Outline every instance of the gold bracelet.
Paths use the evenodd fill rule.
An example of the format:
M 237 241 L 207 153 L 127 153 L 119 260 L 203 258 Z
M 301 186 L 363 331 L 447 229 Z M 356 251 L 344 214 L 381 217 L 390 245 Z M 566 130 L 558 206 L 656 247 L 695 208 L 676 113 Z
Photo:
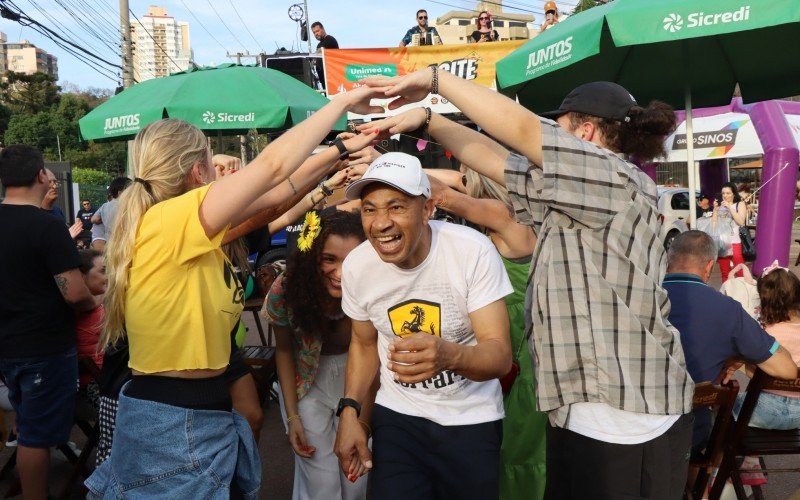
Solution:
M 286 421 L 287 423 L 288 424 L 295 420 L 301 420 L 301 415 L 299 414 L 295 414 L 297 415 L 294 415 L 287 417 Z
M 372 431 L 370 425 L 366 422 L 364 420 L 358 419 L 358 421 L 367 434 L 368 438 L 372 435 Z

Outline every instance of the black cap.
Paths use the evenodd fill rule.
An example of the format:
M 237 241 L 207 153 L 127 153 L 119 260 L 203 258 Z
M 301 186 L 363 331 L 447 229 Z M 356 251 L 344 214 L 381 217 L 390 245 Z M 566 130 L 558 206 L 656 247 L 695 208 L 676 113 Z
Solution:
M 571 91 L 562 102 L 558 109 L 538 114 L 543 117 L 555 119 L 568 112 L 574 112 L 620 121 L 629 121 L 628 113 L 632 107 L 637 105 L 635 98 L 623 87 L 613 82 L 600 81 L 584 84 Z

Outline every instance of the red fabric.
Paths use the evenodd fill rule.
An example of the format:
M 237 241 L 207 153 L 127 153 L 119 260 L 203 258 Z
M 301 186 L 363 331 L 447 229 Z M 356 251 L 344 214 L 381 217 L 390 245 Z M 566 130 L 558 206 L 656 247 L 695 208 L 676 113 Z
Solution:
M 718 261 L 719 266 L 723 283 L 727 281 L 729 272 L 737 265 L 745 262 L 742 253 L 742 248 L 741 243 L 733 243 L 732 246 L 733 255 L 727 257 L 719 258 Z M 739 277 L 743 276 L 742 272 L 740 271 L 734 276 Z

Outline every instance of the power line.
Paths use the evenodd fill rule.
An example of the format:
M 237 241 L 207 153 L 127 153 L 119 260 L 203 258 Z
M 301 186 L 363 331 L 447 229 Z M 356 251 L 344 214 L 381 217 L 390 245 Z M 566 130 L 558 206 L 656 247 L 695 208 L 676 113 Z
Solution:
M 248 33 L 256 44 L 261 50 L 262 52 L 266 52 L 256 39 L 239 13 L 232 1 L 233 0 L 228 0 L 237 16 L 240 20 L 242 24 L 245 28 Z
M 212 9 L 219 19 L 223 25 L 233 37 L 242 48 L 246 48 L 245 45 L 238 38 L 228 26 L 223 19 L 219 14 L 214 6 L 210 0 L 206 0 L 208 4 Z
M 85 0 L 78 0 L 85 8 L 89 12 L 94 15 L 90 18 L 102 20 L 106 23 L 97 28 L 103 29 L 106 34 L 118 42 L 118 39 L 120 35 L 120 29 L 118 15 L 116 20 L 109 19 L 101 12 L 96 9 Z M 100 4 L 103 5 L 102 1 Z
M 114 46 L 114 42 L 109 43 L 106 39 L 107 34 L 102 35 L 84 21 L 83 17 L 76 14 L 71 8 L 67 6 L 65 0 L 55 0 L 78 24 L 81 27 L 90 35 L 95 37 L 110 49 L 115 55 L 119 56 L 118 48 Z
M 72 41 L 65 38 L 48 27 L 31 18 L 11 0 L 0 0 L 0 4 L 4 6 L 10 15 L 14 16 L 16 21 L 22 23 L 24 22 L 26 26 L 35 26 L 44 30 L 48 33 L 47 37 L 55 41 L 53 37 L 57 38 L 75 49 L 107 65 L 121 70 L 123 68 L 120 65 L 110 62 L 96 54 L 76 44 Z M 16 13 L 5 7 L 6 2 L 18 10 Z
M 33 7 L 56 27 L 66 34 L 64 36 L 70 36 L 93 50 L 98 52 L 103 50 L 88 42 L 79 35 L 62 24 L 44 8 L 40 6 L 35 0 L 28 0 L 28 3 Z M 20 11 L 21 9 L 17 6 Z
M 210 37 L 227 53 L 229 52 L 225 46 L 215 37 L 214 37 L 201 21 L 195 16 L 191 9 L 188 8 L 185 3 L 184 0 L 180 0 L 182 5 L 197 22 Z
M 62 43 L 35 24 L 27 22 L 21 19 L 16 20 L 23 26 L 28 27 L 51 40 L 58 46 L 88 66 L 93 70 L 102 76 L 118 83 L 119 79 L 118 75 L 101 66 L 90 59 Z
M 182 69 L 159 43 L 153 36 L 146 27 L 139 19 L 131 9 L 129 9 L 131 15 L 133 15 L 136 20 L 139 24 L 153 41 L 158 48 L 161 49 L 162 53 L 172 62 L 178 71 L 182 70 Z

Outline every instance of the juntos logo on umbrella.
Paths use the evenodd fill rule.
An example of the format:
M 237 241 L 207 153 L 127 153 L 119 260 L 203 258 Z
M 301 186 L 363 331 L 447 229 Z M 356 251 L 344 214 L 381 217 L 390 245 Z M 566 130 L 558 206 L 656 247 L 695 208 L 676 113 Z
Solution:
M 697 12 L 691 13 L 686 16 L 686 29 L 721 24 L 740 22 L 749 20 L 750 14 L 750 6 L 743 6 L 739 10 L 710 14 L 703 12 Z M 663 26 L 664 30 L 674 33 L 681 30 L 684 26 L 684 22 L 683 18 L 680 14 L 672 13 L 663 18 Z
M 217 122 L 224 123 L 232 122 L 245 123 L 247 124 L 255 122 L 255 112 L 250 112 L 246 114 L 234 114 L 222 112 L 215 113 L 211 111 L 207 111 L 202 114 L 202 121 L 207 124 L 213 124 Z
M 121 132 L 138 131 L 140 122 L 140 113 L 125 115 L 107 118 L 104 121 L 104 134 Z

